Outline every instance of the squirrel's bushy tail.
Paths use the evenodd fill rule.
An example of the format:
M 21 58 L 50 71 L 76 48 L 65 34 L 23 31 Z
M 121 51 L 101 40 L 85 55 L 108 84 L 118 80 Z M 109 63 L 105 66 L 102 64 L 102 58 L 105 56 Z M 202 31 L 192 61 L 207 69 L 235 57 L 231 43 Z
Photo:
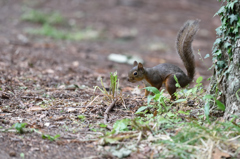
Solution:
M 177 37 L 176 45 L 178 53 L 180 56 L 182 60 L 187 71 L 188 77 L 192 79 L 193 79 L 195 72 L 195 67 L 194 56 L 192 48 L 192 45 L 191 45 L 195 35 L 198 30 L 199 22 L 201 20 L 196 20 L 192 21 L 190 20 L 186 22 L 180 30 Z

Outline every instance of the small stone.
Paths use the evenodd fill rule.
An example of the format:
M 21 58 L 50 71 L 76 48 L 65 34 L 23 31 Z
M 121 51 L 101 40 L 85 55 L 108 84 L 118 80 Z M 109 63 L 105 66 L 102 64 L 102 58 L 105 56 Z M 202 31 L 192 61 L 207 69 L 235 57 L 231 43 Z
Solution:
M 10 151 L 9 154 L 11 157 L 16 157 L 16 152 L 14 151 Z

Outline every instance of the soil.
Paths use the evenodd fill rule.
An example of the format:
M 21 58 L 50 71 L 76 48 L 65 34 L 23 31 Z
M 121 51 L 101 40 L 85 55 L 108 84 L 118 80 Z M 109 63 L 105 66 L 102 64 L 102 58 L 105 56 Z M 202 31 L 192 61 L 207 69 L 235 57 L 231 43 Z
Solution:
M 195 51 L 196 67 L 196 78 L 203 76 L 205 87 L 208 83 L 207 79 L 212 75 L 208 69 L 212 64 L 211 58 L 204 59 L 206 54 L 211 55 L 211 49 L 216 37 L 215 30 L 220 24 L 219 17 L 212 17 L 222 4 L 215 0 L 173 0 L 169 1 L 149 0 L 59 0 L 0 0 L 0 7 L 0 80 L 1 86 L 0 99 L 0 128 L 9 128 L 16 123 L 27 123 L 27 128 L 34 128 L 45 134 L 53 136 L 59 133 L 60 137 L 57 141 L 51 141 L 47 139 L 43 139 L 39 133 L 25 133 L 21 134 L 8 132 L 0 132 L 0 158 L 23 158 L 23 153 L 25 158 L 115 158 L 106 151 L 102 151 L 93 139 L 99 135 L 101 128 L 93 124 L 103 123 L 103 114 L 106 108 L 111 103 L 104 101 L 100 91 L 94 91 L 94 86 L 101 86 L 100 77 L 102 77 L 105 85 L 109 85 L 109 73 L 117 71 L 120 81 L 120 85 L 125 101 L 125 106 L 117 102 L 110 116 L 110 125 L 120 118 L 133 117 L 137 107 L 143 105 L 142 94 L 132 94 L 133 88 L 138 85 L 127 82 L 127 72 L 132 66 L 111 61 L 106 57 L 113 53 L 128 55 L 137 55 L 143 59 L 145 67 L 151 67 L 164 62 L 175 64 L 185 69 L 175 50 L 175 41 L 178 30 L 188 19 L 200 19 L 200 29 L 193 43 L 193 47 Z M 57 11 L 67 20 L 66 25 L 56 27 L 67 30 L 72 30 L 71 23 L 77 28 L 91 28 L 102 33 L 100 38 L 85 40 L 59 40 L 44 36 L 28 34 L 25 29 L 41 27 L 41 24 L 24 21 L 20 17 L 26 8 L 45 11 Z M 149 49 L 150 44 L 158 44 L 158 49 Z M 81 114 L 87 118 L 83 121 L 79 118 Z M 128 158 L 138 158 L 136 154 Z M 131 31 L 138 32 L 133 35 Z M 201 60 L 198 51 L 203 58 Z

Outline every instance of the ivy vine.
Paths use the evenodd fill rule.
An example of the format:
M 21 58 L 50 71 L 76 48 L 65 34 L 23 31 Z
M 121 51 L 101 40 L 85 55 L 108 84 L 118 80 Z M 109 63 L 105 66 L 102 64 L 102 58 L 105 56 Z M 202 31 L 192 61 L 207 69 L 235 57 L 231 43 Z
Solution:
M 221 20 L 221 26 L 216 29 L 216 33 L 218 37 L 214 43 L 213 46 L 213 52 L 212 50 L 213 57 L 213 61 L 215 69 L 217 74 L 219 74 L 228 66 L 226 62 L 227 62 L 227 59 L 224 59 L 222 50 L 226 51 L 226 52 L 228 56 L 228 60 L 231 61 L 233 60 L 232 54 L 235 48 L 235 43 L 240 37 L 240 17 L 239 8 L 240 4 L 239 0 L 223 0 L 222 6 L 217 12 L 214 16 L 219 15 Z

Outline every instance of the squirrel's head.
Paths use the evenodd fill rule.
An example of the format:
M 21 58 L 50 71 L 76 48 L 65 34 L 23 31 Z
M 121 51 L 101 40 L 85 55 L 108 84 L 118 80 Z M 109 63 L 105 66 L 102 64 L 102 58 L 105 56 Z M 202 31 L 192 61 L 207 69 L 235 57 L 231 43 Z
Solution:
M 134 61 L 134 65 L 133 63 L 134 67 L 128 72 L 128 81 L 134 83 L 138 81 L 140 81 L 144 79 L 145 74 L 145 70 L 142 64 L 143 63 L 137 63 L 137 61 Z

